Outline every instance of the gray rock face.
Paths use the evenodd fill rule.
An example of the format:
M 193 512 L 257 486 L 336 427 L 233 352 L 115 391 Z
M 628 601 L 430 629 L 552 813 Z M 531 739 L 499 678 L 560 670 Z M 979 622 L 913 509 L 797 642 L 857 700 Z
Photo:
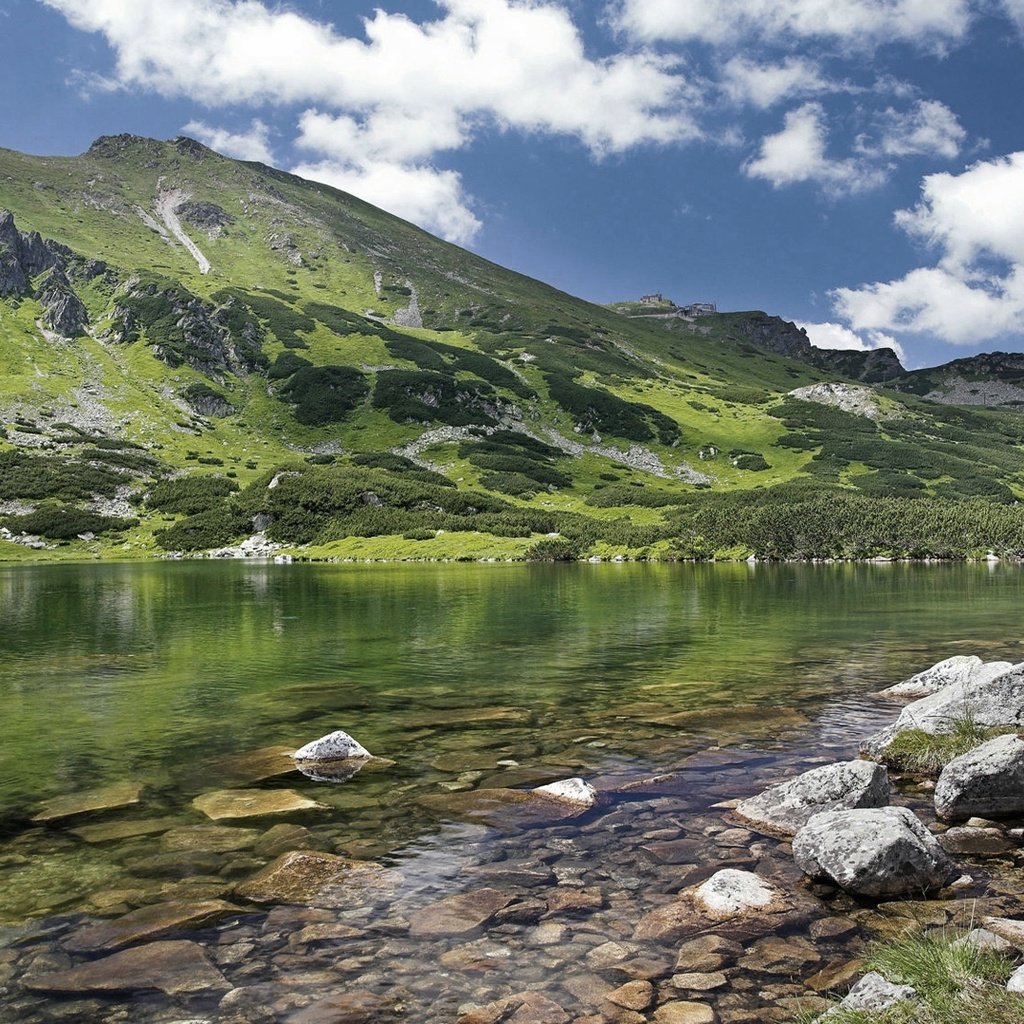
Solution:
M 953 864 L 932 835 L 909 809 L 902 807 L 834 811 L 817 814 L 793 839 L 793 852 L 797 865 L 810 876 L 828 878 L 844 889 L 855 894 L 873 897 L 896 895 L 941 887 L 955 872 Z
M 72 338 L 82 333 L 89 322 L 87 309 L 70 284 L 65 274 L 60 268 L 55 266 L 49 273 L 36 294 L 44 308 L 44 317 L 51 330 L 66 338 Z
M 58 261 L 37 232 L 19 232 L 13 216 L 8 210 L 0 210 L 0 297 L 22 295 L 28 292 L 31 278 L 56 265 Z
M 882 691 L 882 695 L 889 696 L 921 698 L 933 694 L 950 685 L 989 682 L 1013 668 L 1013 664 L 1009 662 L 985 662 L 977 656 L 956 656 L 944 660 Z
M 934 796 L 936 811 L 944 819 L 962 820 L 974 816 L 987 817 L 999 817 L 1024 813 L 1024 743 L 1016 733 L 994 738 L 946 765 L 939 777 Z
M 861 979 L 838 1005 L 817 1019 L 823 1022 L 843 1011 L 883 1011 L 903 1001 L 916 1000 L 918 995 L 913 987 L 905 985 L 895 985 L 887 981 L 879 973 L 871 972 Z
M 804 826 L 816 814 L 833 810 L 884 807 L 890 800 L 890 785 L 886 768 L 868 761 L 850 761 L 815 768 L 793 779 L 775 786 L 752 798 L 742 801 L 736 808 L 737 814 L 757 825 L 781 834 L 792 835 Z
M 916 701 L 904 708 L 895 723 L 869 738 L 862 746 L 862 752 L 879 759 L 896 736 L 907 730 L 916 729 L 935 735 L 951 731 L 958 720 L 968 717 L 980 727 L 1009 726 L 1024 727 L 1024 664 L 1018 664 L 993 679 L 986 679 L 984 675 L 967 682 L 956 682 L 946 686 L 929 696 Z

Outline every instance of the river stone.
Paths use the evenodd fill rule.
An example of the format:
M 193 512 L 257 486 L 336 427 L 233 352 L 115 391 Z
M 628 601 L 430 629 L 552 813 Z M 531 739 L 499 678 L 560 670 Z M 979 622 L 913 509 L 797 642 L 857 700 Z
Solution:
M 766 830 L 784 835 L 793 835 L 817 813 L 843 809 L 884 807 L 890 802 L 890 785 L 886 768 L 872 762 L 857 760 L 818 767 L 768 789 L 757 796 L 741 801 L 735 810 L 739 816 Z
M 327 810 L 326 806 L 290 790 L 227 789 L 206 793 L 192 800 L 193 806 L 213 820 L 227 820 L 253 818 L 312 810 Z
M 686 889 L 673 901 L 645 914 L 637 924 L 633 938 L 637 940 L 673 943 L 684 937 L 701 933 L 713 928 L 749 938 L 777 932 L 797 909 L 794 899 L 760 876 L 735 869 L 723 869 L 700 885 Z
M 639 980 L 628 982 L 606 994 L 604 998 L 616 1006 L 635 1011 L 641 1011 L 647 1009 L 653 1001 L 655 996 L 654 986 L 649 981 Z
M 936 784 L 934 798 L 937 814 L 944 819 L 964 819 L 974 816 L 989 817 L 1002 817 L 1024 813 L 1024 742 L 1015 733 L 996 737 L 949 762 L 942 771 Z
M 881 696 L 908 697 L 919 698 L 931 695 L 948 686 L 988 682 L 1014 667 L 1010 662 L 985 662 L 977 656 L 955 656 L 940 662 L 925 670 L 882 691 Z
M 97 813 L 127 807 L 138 803 L 143 788 L 140 784 L 129 782 L 119 782 L 98 789 L 56 797 L 45 802 L 38 813 L 32 818 L 33 822 L 48 822 L 91 813 Z
M 178 852 L 202 852 L 225 853 L 252 847 L 261 836 L 260 830 L 234 827 L 196 825 L 190 827 L 176 828 L 168 831 L 160 838 L 160 845 L 164 850 Z
M 879 973 L 871 972 L 863 977 L 850 991 L 840 1003 L 817 1019 L 824 1022 L 844 1011 L 883 1011 L 902 1001 L 917 1000 L 917 991 L 909 985 L 895 985 L 888 982 Z
M 229 916 L 245 913 L 240 908 L 219 899 L 200 902 L 173 902 L 143 907 L 114 920 L 101 922 L 78 930 L 63 944 L 67 950 L 77 953 L 91 953 L 114 950 L 120 947 L 165 937 L 176 932 L 198 929 Z
M 982 923 L 985 929 L 995 934 L 1008 942 L 1017 949 L 1024 952 L 1024 919 L 1016 919 L 991 916 L 983 918 Z
M 540 796 L 590 808 L 597 802 L 597 791 L 581 778 L 575 777 L 535 788 L 533 792 Z
M 105 822 L 81 826 L 70 830 L 73 835 L 91 844 L 110 842 L 165 832 L 180 824 L 180 819 L 172 818 L 163 818 L 159 819 L 145 819 Z
M 427 937 L 463 935 L 473 932 L 491 920 L 496 913 L 513 902 L 514 897 L 490 887 L 452 895 L 425 907 L 411 915 L 409 933 L 412 937 Z
M 655 1024 L 713 1024 L 715 1017 L 712 1007 L 704 1003 L 675 1001 L 662 1004 L 655 1012 L 652 1019 Z
M 295 771 L 296 766 L 291 757 L 294 749 L 290 746 L 275 745 L 232 755 L 218 760 L 211 765 L 211 772 L 216 778 L 237 783 L 255 783 Z
M 1003 830 L 998 828 L 981 828 L 953 827 L 938 835 L 938 842 L 948 854 L 981 857 L 1003 856 L 1012 851 L 1018 850 L 1017 846 Z
M 546 996 L 538 992 L 529 991 L 518 993 L 485 1005 L 458 1017 L 456 1024 L 518 1024 L 567 1024 L 571 1019 L 562 1007 Z
M 862 745 L 862 751 L 875 759 L 882 758 L 895 737 L 904 731 L 917 730 L 933 735 L 951 732 L 957 721 L 968 717 L 979 727 L 1015 726 L 1024 728 L 1024 664 L 1018 664 L 995 678 L 953 683 L 928 696 L 906 706 L 893 724 L 870 737 Z
M 338 730 L 308 743 L 297 750 L 291 756 L 297 761 L 328 762 L 359 758 L 370 758 L 370 752 L 345 731 Z
M 831 811 L 816 815 L 793 839 L 793 855 L 798 866 L 809 876 L 829 878 L 846 891 L 865 896 L 887 896 L 939 888 L 954 875 L 954 866 L 932 835 L 911 811 L 903 806 L 886 808 Z
M 301 1010 L 288 1016 L 289 1024 L 377 1024 L 392 1017 L 389 1001 L 382 996 L 367 990 L 357 990 L 328 996 L 315 1002 Z
M 541 824 L 576 818 L 587 812 L 589 807 L 563 800 L 540 796 L 529 790 L 495 788 L 427 795 L 417 799 L 420 804 L 445 818 L 464 819 L 498 827 L 503 826 L 515 827 Z
M 67 994 L 154 990 L 173 996 L 225 991 L 231 987 L 196 942 L 179 940 L 154 942 L 124 950 L 68 970 L 23 979 L 24 986 L 34 991 Z
M 370 861 L 359 861 L 316 851 L 289 851 L 236 887 L 235 896 L 258 903 L 303 904 L 324 907 L 342 907 L 372 893 L 394 889 L 399 875 Z

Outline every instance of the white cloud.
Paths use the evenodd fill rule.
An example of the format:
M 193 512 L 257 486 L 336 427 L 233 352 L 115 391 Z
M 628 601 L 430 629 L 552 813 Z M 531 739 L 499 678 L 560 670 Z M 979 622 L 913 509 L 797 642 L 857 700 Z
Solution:
M 727 97 L 736 105 L 749 104 L 759 109 L 770 108 L 782 100 L 834 91 L 841 87 L 827 81 L 818 63 L 805 57 L 791 57 L 780 63 L 759 63 L 744 57 L 733 57 L 724 66 L 721 85 Z
M 439 0 L 440 16 L 421 23 L 379 10 L 364 22 L 363 38 L 341 35 L 330 25 L 258 0 L 182 0 L 160 5 L 122 0 L 41 0 L 82 30 L 101 33 L 117 55 L 113 80 L 121 86 L 150 88 L 165 96 L 187 97 L 211 107 L 307 105 L 297 142 L 313 156 L 309 164 L 336 178 L 364 185 L 364 197 L 402 194 L 395 181 L 409 181 L 417 198 L 404 203 L 406 213 L 417 209 L 420 223 L 453 224 L 451 237 L 468 241 L 477 222 L 467 209 L 457 176 L 434 170 L 428 163 L 439 152 L 467 146 L 482 127 L 570 136 L 598 157 L 645 144 L 695 139 L 700 133 L 689 111 L 697 99 L 697 89 L 685 80 L 675 61 L 640 48 L 595 60 L 587 55 L 579 30 L 559 0 Z M 208 137 L 254 153 L 260 136 L 237 137 L 203 125 Z M 440 205 L 430 212 L 431 197 Z
M 259 119 L 254 119 L 248 132 L 233 133 L 228 130 L 208 125 L 202 121 L 194 120 L 185 125 L 182 130 L 216 151 L 238 159 L 273 164 L 274 156 L 269 143 L 270 128 Z
M 1002 0 L 1003 6 L 1007 14 L 1016 24 L 1022 33 L 1024 33 L 1024 0 Z
M 776 188 L 802 182 L 813 182 L 832 195 L 863 191 L 879 185 L 885 179 L 885 171 L 853 158 L 837 159 L 829 157 L 826 151 L 828 136 L 824 109 L 820 103 L 808 103 L 786 114 L 783 128 L 779 133 L 762 138 L 759 155 L 744 165 L 744 171 L 748 176 L 767 180 Z
M 958 154 L 967 134 L 954 113 L 940 101 L 922 100 L 908 111 L 899 111 L 890 107 L 878 117 L 879 141 L 875 143 L 859 140 L 861 150 L 869 153 L 873 151 L 883 156 L 898 157 L 921 155 L 954 159 Z
M 897 212 L 896 223 L 911 235 L 920 238 L 939 252 L 935 266 L 917 268 L 898 280 L 865 284 L 858 288 L 838 288 L 833 294 L 834 309 L 857 330 L 879 330 L 928 334 L 954 344 L 976 344 L 1019 332 L 1024 315 L 1024 151 L 973 165 L 959 175 L 941 173 L 924 178 L 921 203 L 913 209 Z
M 351 193 L 458 244 L 469 244 L 482 226 L 472 211 L 470 199 L 464 193 L 460 176 L 455 172 L 431 167 L 388 163 L 338 162 L 328 160 L 317 163 L 301 164 L 293 169 L 296 174 L 322 182 Z
M 782 42 L 811 39 L 830 40 L 856 50 L 887 42 L 901 41 L 936 49 L 965 36 L 970 20 L 970 0 L 764 0 L 618 0 L 614 22 L 634 39 L 646 42 L 699 40 L 719 44 L 733 44 L 748 37 L 761 41 Z M 1009 6 L 1017 6 L 1022 0 L 1003 0 Z
M 867 340 L 847 327 L 837 323 L 829 322 L 817 323 L 799 322 L 795 325 L 805 331 L 811 344 L 820 349 L 866 351 L 882 348 L 890 348 L 894 350 L 901 361 L 905 361 L 905 351 L 895 338 L 880 331 L 871 331 L 867 333 Z

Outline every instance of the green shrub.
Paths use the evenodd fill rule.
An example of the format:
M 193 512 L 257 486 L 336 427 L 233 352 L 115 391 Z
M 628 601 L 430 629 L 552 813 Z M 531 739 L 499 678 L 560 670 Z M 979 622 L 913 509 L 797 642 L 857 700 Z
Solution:
M 527 561 L 543 561 L 550 562 L 577 561 L 582 557 L 583 549 L 579 542 L 566 538 L 545 538 L 527 549 L 524 556 Z
M 138 519 L 105 516 L 97 513 L 71 506 L 58 506 L 44 505 L 33 512 L 22 515 L 13 515 L 0 518 L 0 522 L 14 533 L 25 533 L 60 540 L 69 540 L 86 533 L 100 534 L 123 531 L 138 525 Z
M 456 426 L 495 422 L 496 396 L 491 386 L 483 382 L 463 381 L 440 373 L 395 370 L 379 372 L 373 398 L 374 407 L 387 410 L 390 418 L 400 423 L 438 421 Z
M 341 422 L 365 397 L 370 390 L 365 376 L 353 367 L 329 365 L 325 366 L 309 366 L 298 369 L 281 389 L 281 396 L 294 405 L 294 416 L 298 422 L 309 425 L 321 425 L 334 422 Z
M 193 515 L 166 529 L 155 531 L 155 541 L 166 550 L 193 551 L 222 547 L 239 540 L 251 532 L 251 519 L 235 510 L 229 504 L 221 507 Z
M 298 355 L 294 351 L 289 350 L 279 354 L 274 362 L 267 371 L 267 375 L 270 380 L 283 380 L 292 375 L 302 368 L 309 367 L 313 365 L 310 361 Z
M 629 402 L 604 390 L 580 385 L 569 377 L 548 372 L 545 376 L 551 398 L 573 417 L 584 431 L 612 435 L 638 441 L 652 440 L 656 437 L 664 444 L 676 444 L 682 439 L 678 424 L 660 411 L 641 403 Z
M 218 476 L 193 474 L 159 482 L 151 489 L 145 499 L 147 507 L 170 514 L 194 515 L 220 506 L 224 499 L 238 490 L 238 484 Z
M 36 455 L 17 450 L 0 451 L 0 499 L 24 499 L 33 500 L 53 498 L 69 501 L 87 499 L 95 494 L 111 497 L 124 482 L 124 476 L 108 468 L 94 466 L 85 461 Z

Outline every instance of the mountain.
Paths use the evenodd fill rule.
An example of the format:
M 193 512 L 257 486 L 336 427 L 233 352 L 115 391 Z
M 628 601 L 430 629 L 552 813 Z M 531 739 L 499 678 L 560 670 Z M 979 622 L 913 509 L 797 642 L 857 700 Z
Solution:
M 652 315 L 590 304 L 480 258 L 342 192 L 257 164 L 230 160 L 183 136 L 168 142 L 125 135 L 102 138 L 78 158 L 35 157 L 0 149 L 0 557 L 106 557 L 215 548 L 249 539 L 249 550 L 265 550 L 263 540 L 314 557 L 641 557 L 809 553 L 952 552 L 1015 548 L 1015 501 L 1024 491 L 1019 417 L 1008 409 L 953 407 L 926 400 L 949 378 L 906 374 L 893 353 L 821 352 L 793 325 L 759 312 L 679 316 L 669 304 Z M 938 517 L 919 535 L 905 535 L 902 501 Z M 841 527 L 806 530 L 817 509 Z

